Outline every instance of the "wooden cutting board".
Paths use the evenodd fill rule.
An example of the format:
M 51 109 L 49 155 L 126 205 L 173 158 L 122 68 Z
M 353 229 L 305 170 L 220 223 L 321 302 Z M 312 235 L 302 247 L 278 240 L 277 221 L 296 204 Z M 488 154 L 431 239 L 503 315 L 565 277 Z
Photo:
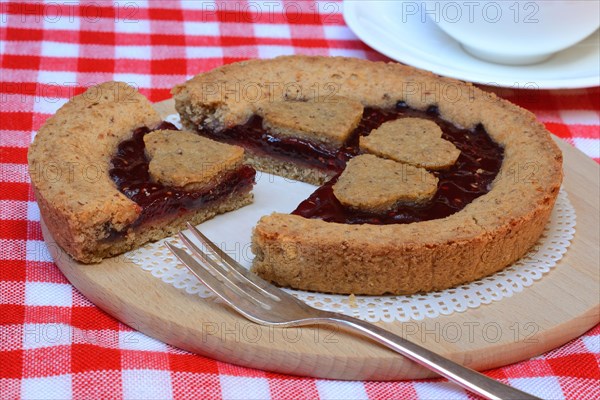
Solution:
M 98 265 L 86 265 L 76 262 L 59 248 L 42 222 L 43 234 L 56 264 L 75 287 L 95 304 L 125 324 L 166 343 L 212 358 L 249 367 L 289 374 L 324 378 L 358 380 L 392 380 L 431 377 L 432 373 L 397 354 L 367 340 L 339 330 L 321 327 L 279 329 L 260 326 L 248 321 L 220 303 L 190 295 L 158 279 L 122 257 L 107 259 Z M 582 334 L 600 321 L 599 199 L 600 169 L 596 163 L 560 139 L 555 139 L 564 153 L 565 187 L 577 214 L 576 234 L 568 251 L 558 265 L 539 281 L 510 298 L 461 313 L 415 321 L 378 324 L 468 367 L 483 370 L 520 361 L 552 349 Z M 163 117 L 174 112 L 172 101 L 156 104 Z

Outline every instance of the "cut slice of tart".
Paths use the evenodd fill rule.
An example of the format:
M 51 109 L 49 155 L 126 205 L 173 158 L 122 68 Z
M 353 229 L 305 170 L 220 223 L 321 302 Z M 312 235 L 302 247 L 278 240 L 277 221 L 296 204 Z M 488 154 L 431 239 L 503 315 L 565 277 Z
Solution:
M 228 65 L 197 76 L 173 90 L 176 106 L 186 127 L 210 138 L 244 147 L 251 163 L 258 168 L 322 185 L 290 215 L 277 213 L 262 218 L 253 231 L 254 272 L 274 283 L 299 289 L 338 293 L 371 294 L 406 294 L 443 289 L 480 278 L 506 267 L 525 254 L 538 239 L 548 219 L 562 181 L 562 155 L 546 130 L 529 112 L 465 83 L 441 77 L 403 65 L 337 57 L 288 56 L 269 60 L 254 60 Z M 428 170 L 438 181 L 437 189 L 431 198 L 410 205 L 398 200 L 398 191 L 386 193 L 384 202 L 344 197 L 348 193 L 334 191 L 339 175 L 352 158 L 364 152 Z M 284 114 L 319 115 L 317 98 L 331 97 L 363 105 L 362 115 L 355 129 L 337 143 L 325 143 L 316 129 L 294 117 L 285 121 Z M 277 108 L 273 104 L 285 102 L 287 108 L 278 118 L 271 116 L 265 125 L 265 110 Z M 416 120 L 395 123 L 378 131 L 384 123 L 408 118 Z M 303 101 L 302 110 L 291 111 L 297 101 Z M 366 179 L 365 189 L 377 187 Z M 248 96 L 248 87 L 257 89 Z
M 189 132 L 182 132 L 169 123 L 163 122 L 145 97 L 126 84 L 117 82 L 108 82 L 91 88 L 68 102 L 40 128 L 28 153 L 30 174 L 42 217 L 58 244 L 77 260 L 87 263 L 96 262 L 139 246 L 148 241 L 157 240 L 175 233 L 184 227 L 186 221 L 199 223 L 218 214 L 238 208 L 252 201 L 251 189 L 254 183 L 255 169 L 243 163 L 243 148 L 218 143 Z

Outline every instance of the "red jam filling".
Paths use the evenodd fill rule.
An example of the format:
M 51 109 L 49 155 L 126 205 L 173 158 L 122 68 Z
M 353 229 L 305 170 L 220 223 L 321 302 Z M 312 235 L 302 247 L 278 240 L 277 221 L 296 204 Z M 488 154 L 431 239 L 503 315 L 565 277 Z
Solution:
M 252 152 L 327 171 L 336 174 L 334 178 L 318 189 L 306 200 L 302 202 L 292 214 L 298 215 L 308 218 L 318 218 L 330 222 L 357 224 L 367 223 L 374 224 L 408 223 L 443 218 L 457 212 L 478 197 L 489 192 L 491 183 L 497 175 L 502 163 L 503 149 L 491 139 L 481 124 L 471 130 L 460 128 L 441 118 L 437 106 L 432 106 L 426 111 L 413 110 L 403 102 L 399 102 L 394 109 L 383 109 L 365 108 L 361 121 L 342 148 L 332 149 L 301 139 L 275 137 L 263 129 L 261 117 L 254 116 L 247 123 L 219 132 L 199 130 L 200 134 L 222 141 L 242 145 Z M 352 210 L 342 206 L 333 194 L 332 186 L 348 160 L 359 153 L 358 140 L 360 136 L 365 136 L 385 122 L 406 117 L 428 118 L 440 126 L 443 133 L 442 137 L 455 145 L 461 152 L 457 162 L 448 170 L 432 172 L 439 178 L 438 189 L 433 199 L 424 205 L 414 206 L 402 205 L 384 214 L 371 214 Z
M 109 175 L 123 194 L 136 203 L 142 208 L 141 214 L 132 226 L 136 226 L 169 215 L 180 215 L 190 210 L 196 209 L 235 192 L 249 191 L 254 183 L 255 171 L 252 167 L 245 165 L 230 173 L 217 185 L 211 188 L 200 191 L 189 191 L 173 187 L 165 186 L 157 182 L 152 182 L 149 173 L 149 161 L 145 154 L 144 136 L 154 130 L 178 130 L 175 126 L 167 122 L 163 122 L 153 129 L 146 127 L 137 128 L 130 139 L 125 140 L 118 145 L 117 151 L 111 160 L 112 167 L 109 171 Z
M 259 155 L 278 159 L 301 165 L 310 168 L 317 168 L 322 170 L 339 172 L 343 169 L 349 157 L 339 149 L 329 148 L 321 144 L 298 138 L 274 136 L 262 128 L 262 117 L 254 115 L 245 124 L 236 126 L 219 132 L 205 129 L 199 129 L 200 134 L 222 142 L 239 145 Z

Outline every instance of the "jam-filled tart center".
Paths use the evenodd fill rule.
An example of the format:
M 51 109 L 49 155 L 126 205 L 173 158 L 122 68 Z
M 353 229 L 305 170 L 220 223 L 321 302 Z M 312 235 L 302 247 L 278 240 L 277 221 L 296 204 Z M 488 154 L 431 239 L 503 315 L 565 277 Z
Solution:
M 433 105 L 424 111 L 412 109 L 402 100 L 392 109 L 364 108 L 359 124 L 346 139 L 343 146 L 335 148 L 304 138 L 277 135 L 265 128 L 261 116 L 255 115 L 244 124 L 218 131 L 205 127 L 198 127 L 199 133 L 210 138 L 243 146 L 250 152 L 306 167 L 328 172 L 333 178 L 318 189 L 295 209 L 292 214 L 334 222 L 353 224 L 367 223 L 374 224 L 408 223 L 443 218 L 459 211 L 475 199 L 489 192 L 491 184 L 499 172 L 503 158 L 503 148 L 493 141 L 481 124 L 472 129 L 461 128 L 442 118 L 437 107 Z M 439 181 L 437 190 L 432 199 L 424 204 L 400 204 L 396 207 L 383 213 L 373 213 L 344 207 L 333 193 L 332 187 L 350 159 L 361 153 L 360 138 L 367 138 L 371 132 L 387 122 L 404 118 L 417 118 L 431 121 L 441 128 L 441 139 L 452 144 L 460 153 L 453 164 L 445 169 L 430 171 Z
M 154 128 L 144 127 L 137 128 L 129 139 L 122 141 L 118 146 L 116 153 L 111 160 L 112 167 L 109 171 L 110 176 L 122 193 L 141 207 L 141 213 L 133 226 L 176 215 L 181 215 L 191 210 L 197 209 L 217 201 L 233 193 L 249 192 L 254 184 L 255 170 L 247 165 L 242 165 L 225 173 L 217 182 L 196 188 L 194 185 L 174 186 L 156 179 L 151 172 L 150 161 L 146 151 L 146 146 L 144 138 L 152 132 L 163 131 L 179 131 L 174 125 L 168 122 L 163 122 Z

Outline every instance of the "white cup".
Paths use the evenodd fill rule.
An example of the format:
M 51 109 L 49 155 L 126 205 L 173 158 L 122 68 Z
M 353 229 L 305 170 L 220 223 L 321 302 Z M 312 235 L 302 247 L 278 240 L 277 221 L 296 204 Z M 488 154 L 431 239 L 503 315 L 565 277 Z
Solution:
M 565 49 L 579 42 L 597 30 L 600 24 L 600 0 L 497 0 L 493 1 L 481 0 L 427 0 L 421 4 L 426 15 L 450 36 L 459 42 L 467 52 L 479 58 L 496 63 L 518 65 L 531 64 L 543 61 L 555 53 Z

